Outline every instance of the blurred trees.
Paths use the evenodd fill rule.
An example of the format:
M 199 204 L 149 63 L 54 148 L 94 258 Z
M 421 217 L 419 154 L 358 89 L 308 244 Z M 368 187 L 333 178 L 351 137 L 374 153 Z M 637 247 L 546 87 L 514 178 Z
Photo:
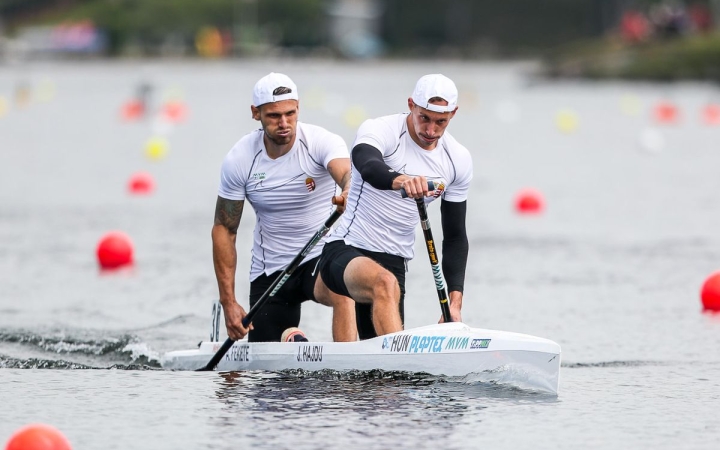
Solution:
M 238 41 L 247 40 L 265 40 L 280 46 L 319 46 L 325 43 L 325 15 L 322 0 L 0 0 L 0 2 L 17 2 L 13 4 L 0 3 L 0 14 L 5 16 L 7 22 L 17 25 L 46 24 L 88 19 L 108 33 L 111 53 L 118 54 L 128 47 L 135 47 L 142 53 L 157 54 L 164 45 L 192 48 L 196 33 L 208 25 L 230 31 Z M 31 9 L 19 7 L 24 1 L 32 2 Z M 23 20 L 19 23 L 12 14 L 19 15 Z M 28 13 L 34 9 L 35 14 Z
M 241 46 L 249 41 L 263 41 L 283 47 L 307 48 L 331 45 L 328 35 L 330 15 L 326 13 L 335 0 L 0 0 L 0 15 L 13 14 L 22 4 L 26 13 L 30 4 L 37 12 L 34 23 L 89 19 L 109 33 L 111 53 L 119 53 L 127 45 L 141 46 L 145 51 L 155 49 L 169 41 L 181 41 L 191 46 L 195 33 L 203 27 L 212 26 L 232 32 L 234 40 Z M 467 55 L 515 53 L 561 43 L 566 40 L 599 34 L 604 27 L 603 18 L 620 0 L 405 0 L 379 0 L 378 5 L 382 8 L 380 37 L 391 54 L 401 54 L 445 51 L 452 48 L 454 52 Z
M 336 32 L 330 33 L 330 21 L 337 19 L 330 12 L 341 0 L 0 0 L 0 21 L 10 25 L 33 24 L 56 24 L 66 20 L 90 20 L 108 34 L 110 54 L 184 54 L 196 52 L 198 34 L 210 29 L 218 32 L 227 48 L 222 55 L 264 54 L 273 49 L 305 53 L 338 47 Z M 629 10 L 645 10 L 668 1 L 688 6 L 698 4 L 713 8 L 716 17 L 720 8 L 720 0 L 430 0 L 346 0 L 345 2 L 373 2 L 380 7 L 378 37 L 388 55 L 424 57 L 494 57 L 538 55 L 549 49 L 562 48 L 569 43 L 602 37 L 610 33 L 619 33 L 621 18 Z M 629 29 L 639 32 L 636 26 Z
M 504 0 L 500 1 L 484 0 L 451 0 L 440 2 L 433 0 L 385 0 L 386 12 L 383 19 L 383 35 L 391 51 L 421 53 L 454 52 L 467 56 L 496 56 L 531 53 L 576 39 L 599 36 L 615 22 L 620 0 Z

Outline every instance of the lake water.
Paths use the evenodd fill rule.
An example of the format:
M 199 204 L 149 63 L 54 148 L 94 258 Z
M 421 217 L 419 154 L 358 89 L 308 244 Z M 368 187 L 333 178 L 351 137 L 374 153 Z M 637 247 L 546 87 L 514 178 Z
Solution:
M 705 278 L 720 268 L 720 127 L 703 124 L 700 110 L 708 103 L 720 103 L 720 90 L 713 85 L 543 81 L 529 76 L 530 63 L 470 64 L 443 61 L 352 63 L 304 60 L 213 62 L 38 63 L 0 66 L 0 444 L 22 425 L 32 422 L 52 423 L 79 449 L 378 448 L 595 448 L 720 449 L 720 316 L 702 312 L 698 293 Z M 563 347 L 559 396 L 499 383 L 465 383 L 413 374 L 186 373 L 159 370 L 159 358 L 167 351 L 193 348 L 208 334 L 211 305 L 217 294 L 212 264 L 210 236 L 221 160 L 238 138 L 256 127 L 249 110 L 253 82 L 270 71 L 287 72 L 300 87 L 302 120 L 327 127 L 351 143 L 360 119 L 403 111 L 416 79 L 427 73 L 442 72 L 455 80 L 461 92 L 460 108 L 449 129 L 473 153 L 475 176 L 468 207 L 470 250 L 463 318 L 471 326 L 520 332 L 552 339 Z M 406 327 L 436 322 L 440 314 L 429 264 L 420 241 L 409 270 Z M 95 260 L 95 247 L 104 232 L 124 230 L 135 242 L 134 268 L 102 274 Z M 247 207 L 239 230 L 238 298 L 246 299 L 253 216 Z M 312 341 L 330 340 L 330 310 L 306 303 L 301 326 Z M 151 86 L 151 112 L 143 121 L 123 122 L 118 113 L 142 82 Z M 547 207 L 541 216 L 521 216 L 512 208 L 516 193 L 527 186 L 543 192 Z M 138 170 L 151 173 L 158 187 L 152 196 L 138 197 L 127 194 L 126 181 Z M 189 111 L 185 121 L 174 125 L 157 119 L 162 102 L 182 98 Z M 676 105 L 680 116 L 674 125 L 654 121 L 653 108 L 662 101 Z M 145 144 L 152 137 L 167 139 L 167 157 L 156 161 L 146 157 Z M 429 208 L 436 240 L 441 241 L 438 206 Z

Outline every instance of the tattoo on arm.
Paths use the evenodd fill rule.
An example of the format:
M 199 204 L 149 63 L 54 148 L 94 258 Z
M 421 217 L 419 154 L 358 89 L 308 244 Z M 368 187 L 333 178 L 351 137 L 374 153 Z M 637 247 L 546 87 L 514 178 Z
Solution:
M 339 185 L 342 190 L 349 188 L 349 186 L 351 178 L 351 173 L 349 170 L 342 178 Z
M 328 165 L 327 169 L 332 177 L 336 182 L 341 189 L 344 190 L 349 187 L 351 176 L 351 172 L 350 167 L 349 160 L 347 161 L 347 165 L 343 164 L 335 163 L 335 159 Z
M 232 234 L 236 234 L 238 229 L 244 205 L 244 201 L 240 200 L 229 200 L 218 196 L 216 206 L 214 221 L 214 225 L 221 225 L 228 229 Z

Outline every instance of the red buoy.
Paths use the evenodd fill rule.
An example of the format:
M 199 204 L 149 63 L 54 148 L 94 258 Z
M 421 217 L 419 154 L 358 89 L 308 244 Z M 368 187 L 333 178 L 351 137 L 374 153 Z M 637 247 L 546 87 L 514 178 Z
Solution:
M 720 271 L 711 275 L 704 283 L 701 290 L 701 298 L 704 309 L 712 311 L 720 311 Z
M 188 111 L 187 106 L 183 102 L 179 101 L 169 101 L 163 105 L 162 110 L 162 117 L 166 120 L 170 122 L 177 123 L 182 122 L 186 119 Z
M 534 214 L 541 213 L 544 208 L 544 201 L 541 193 L 532 189 L 524 189 L 516 195 L 515 206 L 517 212 L 523 214 Z
M 703 108 L 702 113 L 703 120 L 706 125 L 720 125 L 720 105 L 716 104 L 708 104 Z
M 149 173 L 143 172 L 137 172 L 131 176 L 128 182 L 128 190 L 130 194 L 137 195 L 148 195 L 153 192 L 155 187 L 155 183 L 153 177 Z
M 131 239 L 124 233 L 117 231 L 112 231 L 103 236 L 98 244 L 96 251 L 99 265 L 103 269 L 112 269 L 121 267 L 127 265 L 132 264 L 133 260 L 133 245 Z
M 672 124 L 677 122 L 680 115 L 679 110 L 676 105 L 668 102 L 660 102 L 655 106 L 654 111 L 655 120 L 660 123 L 667 124 Z
M 70 442 L 67 439 L 59 430 L 51 426 L 43 424 L 30 424 L 18 430 L 12 435 L 4 450 L 71 450 Z
M 127 121 L 131 121 L 136 120 L 142 118 L 145 113 L 145 103 L 139 100 L 134 99 L 129 101 L 122 105 L 121 110 L 121 116 L 123 120 Z

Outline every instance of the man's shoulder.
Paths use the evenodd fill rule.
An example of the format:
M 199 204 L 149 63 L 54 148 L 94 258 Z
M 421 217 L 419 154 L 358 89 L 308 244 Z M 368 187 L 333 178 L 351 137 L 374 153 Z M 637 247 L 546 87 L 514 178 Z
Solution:
M 240 160 L 244 158 L 248 158 L 252 159 L 256 153 L 262 149 L 262 147 L 259 143 L 262 137 L 262 130 L 258 129 L 247 134 L 240 138 L 231 148 L 227 155 L 227 159 Z
M 323 139 L 324 138 L 342 138 L 337 134 L 332 132 L 321 126 L 302 122 L 298 122 L 298 135 L 302 138 L 310 140 L 317 138 Z
M 365 123 L 372 126 L 376 126 L 385 127 L 394 130 L 401 129 L 404 124 L 404 120 L 407 116 L 407 114 L 397 113 L 399 114 L 395 114 L 377 117 L 376 118 L 368 119 Z
M 231 152 L 239 148 L 252 147 L 256 147 L 259 141 L 262 136 L 262 129 L 257 129 L 250 132 L 239 139 L 232 147 Z
M 375 118 L 369 119 L 362 123 L 358 131 L 358 137 L 370 135 L 374 135 L 385 136 L 387 140 L 391 135 L 398 139 L 405 127 L 405 119 L 408 114 L 397 114 L 382 116 Z
M 443 136 L 443 145 L 450 154 L 465 157 L 471 158 L 471 154 L 469 150 L 455 139 L 452 134 L 446 131 Z

